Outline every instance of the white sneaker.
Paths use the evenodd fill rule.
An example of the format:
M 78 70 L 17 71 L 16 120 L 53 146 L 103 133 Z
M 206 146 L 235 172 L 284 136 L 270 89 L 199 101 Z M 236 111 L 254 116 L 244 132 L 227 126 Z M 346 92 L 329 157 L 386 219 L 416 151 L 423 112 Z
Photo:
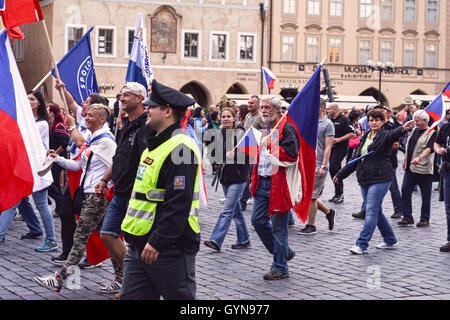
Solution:
M 247 203 L 249 204 L 253 204 L 254 202 L 253 198 L 252 198 L 250 199 L 249 199 Z
M 102 293 L 109 294 L 115 294 L 119 292 L 120 292 L 122 285 L 122 279 L 118 276 L 116 276 L 114 280 L 111 283 L 104 287 L 100 288 L 100 290 L 98 290 Z
M 399 246 L 399 242 L 393 243 L 395 244 L 390 245 L 384 242 L 381 243 L 377 245 L 376 246 L 377 249 L 388 250 L 394 249 L 398 247 Z
M 220 204 L 221 203 L 224 203 L 226 200 L 226 198 L 223 198 L 219 199 Z
M 355 245 L 356 246 L 354 246 L 350 249 L 351 253 L 360 255 L 361 254 L 367 254 L 368 251 L 367 250 L 363 250 L 359 247 Z
M 33 281 L 42 286 L 53 290 L 57 292 L 60 292 L 64 282 L 60 275 L 58 271 L 54 271 L 56 272 L 47 276 L 33 278 Z

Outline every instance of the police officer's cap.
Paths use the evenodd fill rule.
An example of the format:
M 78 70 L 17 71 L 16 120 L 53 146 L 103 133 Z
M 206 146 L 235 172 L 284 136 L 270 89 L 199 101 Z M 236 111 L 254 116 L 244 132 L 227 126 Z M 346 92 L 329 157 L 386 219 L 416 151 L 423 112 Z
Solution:
M 181 92 L 177 90 L 166 86 L 159 83 L 153 79 L 152 84 L 151 96 L 142 102 L 144 105 L 152 107 L 161 106 L 166 106 L 171 107 L 176 110 L 185 111 L 190 106 L 195 104 L 195 101 L 187 96 Z

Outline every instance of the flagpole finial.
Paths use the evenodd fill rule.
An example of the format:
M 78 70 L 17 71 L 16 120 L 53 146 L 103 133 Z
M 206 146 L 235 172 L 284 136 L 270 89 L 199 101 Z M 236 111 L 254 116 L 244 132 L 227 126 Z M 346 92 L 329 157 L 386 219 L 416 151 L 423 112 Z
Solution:
M 328 57 L 329 56 L 325 56 L 322 61 L 319 65 L 323 65 L 327 59 Z

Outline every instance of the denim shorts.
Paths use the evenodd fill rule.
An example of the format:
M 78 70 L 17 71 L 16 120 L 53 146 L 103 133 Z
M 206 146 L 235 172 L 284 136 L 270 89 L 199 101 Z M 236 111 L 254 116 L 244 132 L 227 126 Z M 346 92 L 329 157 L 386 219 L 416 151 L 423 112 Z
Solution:
M 115 195 L 110 203 L 104 219 L 100 233 L 103 234 L 107 234 L 112 235 L 118 238 L 121 233 L 121 225 L 124 218 L 126 214 L 128 206 L 129 198 L 122 198 Z

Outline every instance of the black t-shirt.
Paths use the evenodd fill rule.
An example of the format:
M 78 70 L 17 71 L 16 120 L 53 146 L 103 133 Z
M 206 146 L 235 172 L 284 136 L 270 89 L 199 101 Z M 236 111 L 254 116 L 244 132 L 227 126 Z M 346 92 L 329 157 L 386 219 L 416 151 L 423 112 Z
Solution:
M 418 141 L 418 140 L 425 131 L 429 130 L 429 128 L 422 130 L 413 130 L 413 132 L 409 141 L 407 152 L 407 157 L 406 161 L 407 167 L 406 165 L 406 170 L 409 170 L 411 161 L 413 160 L 412 158 L 414 149 Z M 432 153 L 433 151 L 434 153 L 434 145 L 436 133 L 434 130 L 431 134 L 432 136 L 428 141 L 426 148 L 430 148 Z
M 353 132 L 353 128 L 351 123 L 349 119 L 345 116 L 343 114 L 339 114 L 335 119 L 330 118 L 330 119 L 333 123 L 335 128 L 335 138 L 339 138 L 342 137 L 347 134 Z M 347 140 L 334 144 L 332 149 L 347 148 L 348 146 L 349 141 Z
M 112 179 L 114 183 L 114 194 L 125 199 L 130 197 L 141 155 L 147 145 L 145 139 L 151 130 L 145 125 L 147 115 L 144 113 L 139 117 L 130 123 L 126 117 L 123 121 L 123 126 L 118 135 L 116 152 L 113 158 L 112 173 Z
M 450 123 L 447 123 L 441 128 L 438 134 L 435 142 L 447 150 L 447 153 L 443 155 L 442 156 L 443 161 L 448 162 L 450 162 Z

